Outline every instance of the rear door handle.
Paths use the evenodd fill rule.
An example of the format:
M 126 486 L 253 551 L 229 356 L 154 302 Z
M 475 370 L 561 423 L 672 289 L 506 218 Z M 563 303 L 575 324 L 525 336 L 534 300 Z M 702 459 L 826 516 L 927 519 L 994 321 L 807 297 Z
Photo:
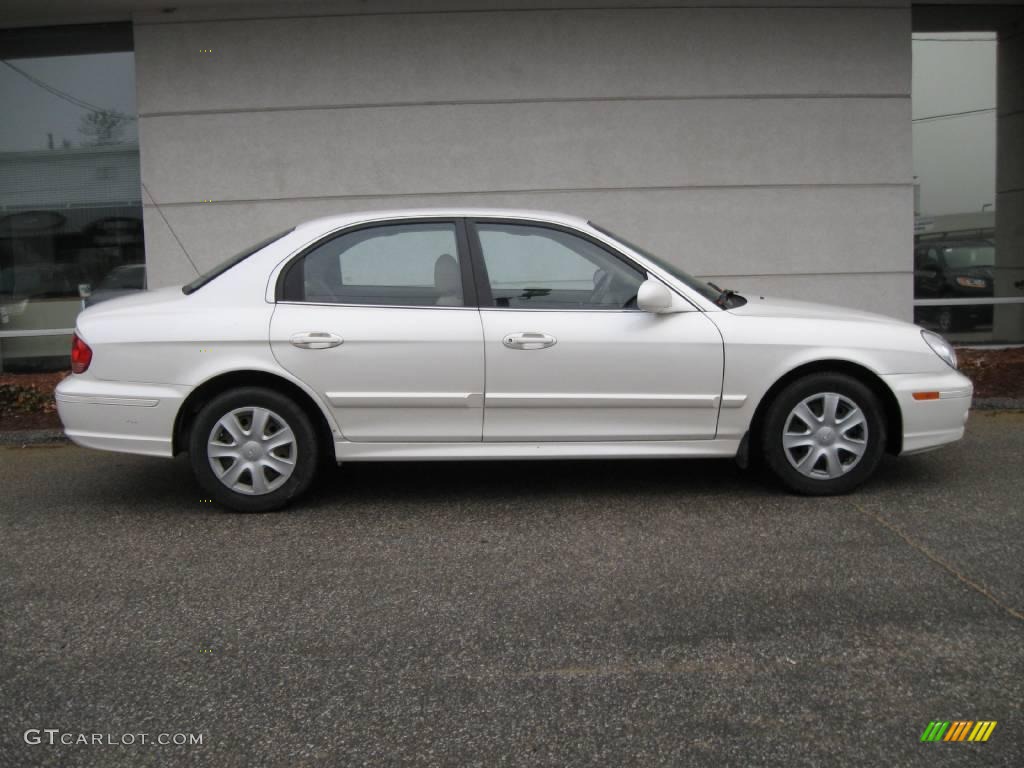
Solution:
M 333 333 L 325 332 L 300 332 L 292 335 L 289 340 L 292 345 L 303 349 L 325 349 L 340 346 L 343 342 L 343 338 Z
M 503 345 L 511 349 L 530 350 L 542 349 L 552 347 L 557 341 L 555 337 L 548 334 L 536 332 L 521 332 L 507 335 L 502 340 Z

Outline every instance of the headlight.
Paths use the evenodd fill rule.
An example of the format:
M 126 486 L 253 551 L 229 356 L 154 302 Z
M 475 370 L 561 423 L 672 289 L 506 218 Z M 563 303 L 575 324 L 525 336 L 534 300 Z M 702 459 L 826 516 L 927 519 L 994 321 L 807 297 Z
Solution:
M 955 369 L 958 367 L 956 354 L 954 348 L 947 340 L 938 334 L 922 329 L 921 334 L 924 340 L 933 351 L 946 363 L 951 367 Z
M 957 277 L 956 281 L 960 286 L 970 288 L 976 288 L 981 289 L 986 287 L 986 281 L 982 279 L 966 277 Z

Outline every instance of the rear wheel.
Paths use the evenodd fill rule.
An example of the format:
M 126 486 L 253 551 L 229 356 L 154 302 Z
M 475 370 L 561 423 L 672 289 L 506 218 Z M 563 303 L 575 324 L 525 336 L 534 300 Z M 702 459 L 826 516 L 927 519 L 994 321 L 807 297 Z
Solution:
M 761 436 L 763 454 L 768 465 L 785 486 L 798 493 L 810 495 L 830 495 L 848 492 L 864 482 L 875 470 L 884 452 L 886 441 L 886 427 L 881 405 L 871 389 L 855 378 L 839 373 L 820 373 L 806 376 L 786 386 L 770 405 Z
M 318 448 L 315 431 L 306 413 L 289 398 L 273 390 L 252 387 L 227 391 L 214 398 L 201 409 L 193 424 L 190 435 L 190 460 L 198 482 L 209 495 L 223 505 L 240 512 L 264 512 L 282 508 L 308 488 L 314 477 L 318 461 Z

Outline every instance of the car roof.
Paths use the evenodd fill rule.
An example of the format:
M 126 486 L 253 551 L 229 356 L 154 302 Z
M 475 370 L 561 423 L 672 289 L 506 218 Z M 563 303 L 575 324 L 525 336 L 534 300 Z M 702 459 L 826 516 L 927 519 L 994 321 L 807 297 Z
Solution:
M 359 223 L 392 219 L 417 218 L 452 218 L 456 217 L 479 218 L 498 218 L 521 219 L 546 223 L 556 223 L 578 228 L 588 226 L 587 220 L 581 217 L 555 212 L 525 209 L 470 207 L 446 207 L 444 208 L 419 208 L 361 211 L 319 218 L 299 224 L 296 229 L 313 228 L 327 230 Z

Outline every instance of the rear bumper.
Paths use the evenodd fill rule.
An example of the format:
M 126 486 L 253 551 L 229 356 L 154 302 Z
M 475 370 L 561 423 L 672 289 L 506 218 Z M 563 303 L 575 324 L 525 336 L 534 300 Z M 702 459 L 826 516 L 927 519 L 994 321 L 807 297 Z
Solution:
M 58 412 L 68 437 L 77 444 L 89 448 L 164 457 L 172 457 L 172 438 L 175 419 L 182 403 L 190 391 L 188 387 L 142 383 L 125 383 L 101 381 L 85 375 L 73 375 L 64 379 L 57 387 L 55 395 Z
M 887 375 L 882 377 L 895 394 L 902 413 L 903 435 L 901 456 L 934 449 L 956 441 L 962 438 L 973 394 L 973 386 L 970 380 L 955 370 L 940 373 Z M 914 393 L 939 392 L 938 399 L 914 399 Z

